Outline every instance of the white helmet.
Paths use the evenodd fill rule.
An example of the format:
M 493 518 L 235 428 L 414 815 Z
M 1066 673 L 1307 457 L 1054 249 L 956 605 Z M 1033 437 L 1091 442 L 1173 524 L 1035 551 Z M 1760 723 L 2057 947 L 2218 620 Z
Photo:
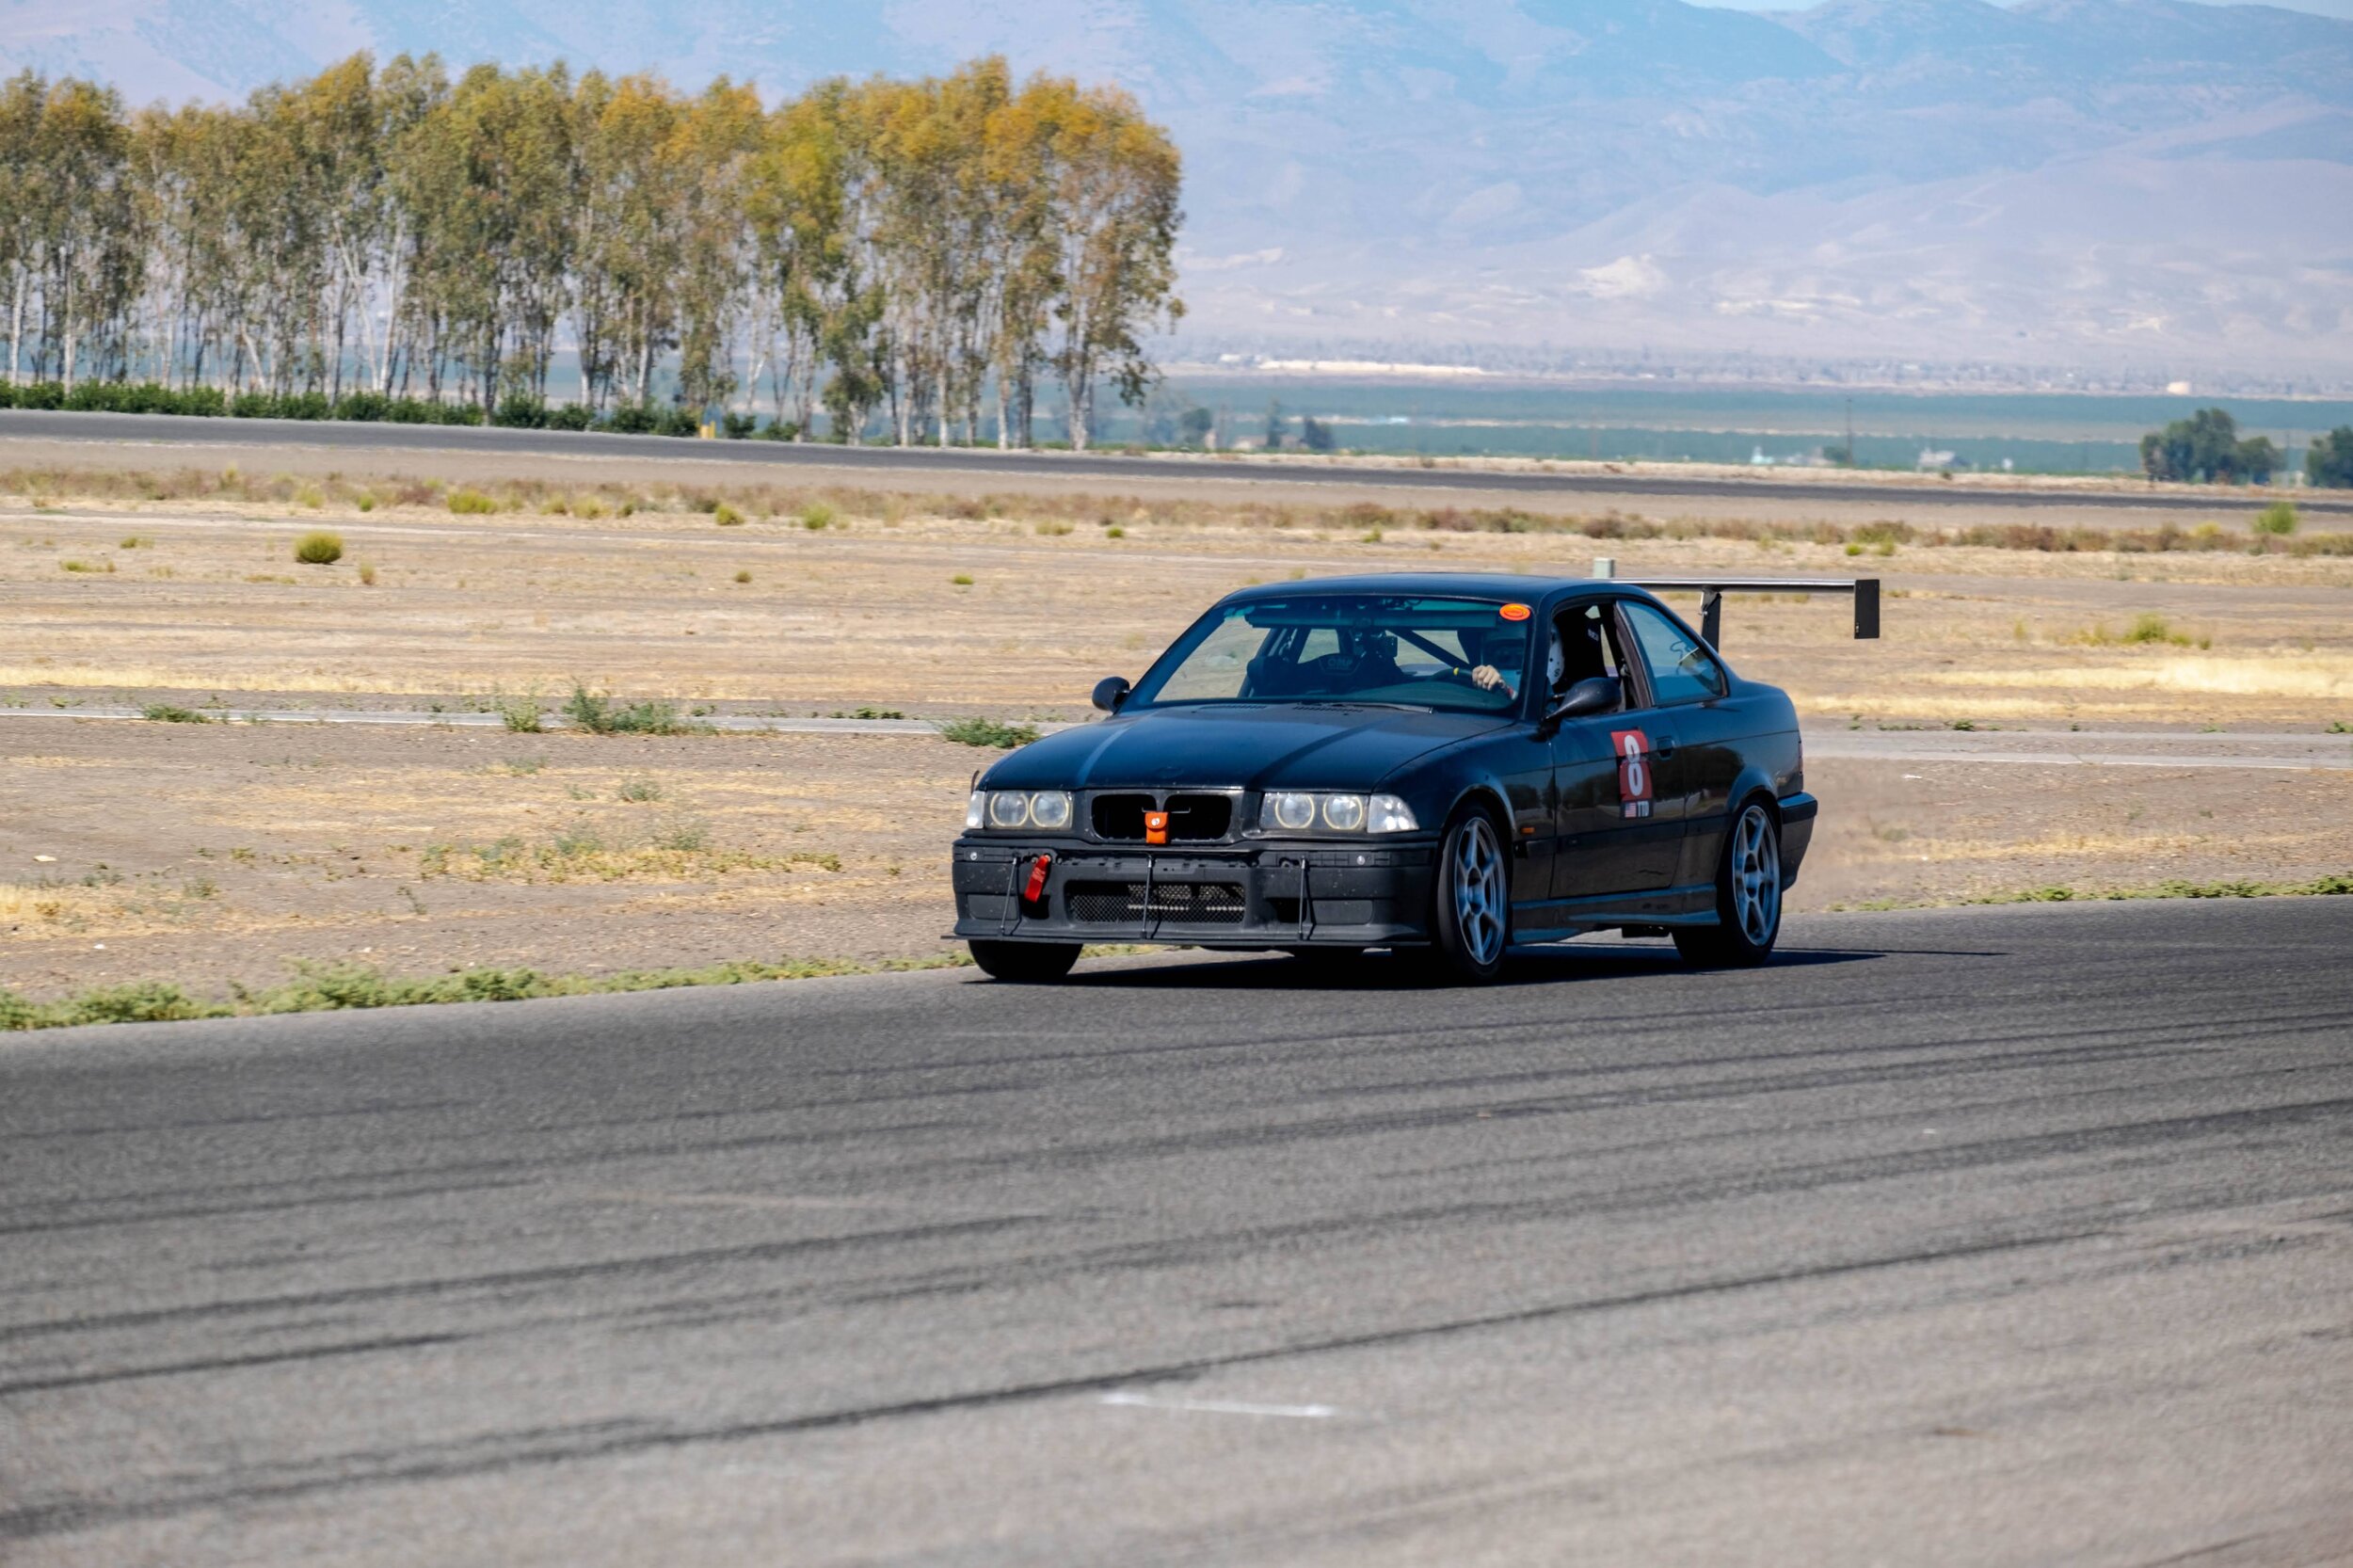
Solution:
M 1548 685 L 1556 690 L 1559 686 L 1565 673 L 1565 656 L 1561 634 L 1556 627 L 1548 638 L 1547 671 Z

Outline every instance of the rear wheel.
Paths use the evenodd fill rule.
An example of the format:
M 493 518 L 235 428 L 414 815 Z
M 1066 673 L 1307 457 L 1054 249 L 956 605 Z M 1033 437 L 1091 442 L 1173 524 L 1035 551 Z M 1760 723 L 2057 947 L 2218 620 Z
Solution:
M 1483 809 L 1471 808 L 1455 819 L 1445 835 L 1434 892 L 1432 929 L 1433 942 L 1422 959 L 1433 979 L 1447 983 L 1486 984 L 1500 975 L 1510 938 L 1511 899 L 1509 865 L 1494 823 Z
M 1718 926 L 1676 929 L 1673 936 L 1678 951 L 1688 962 L 1707 967 L 1753 967 L 1767 961 L 1777 940 L 1781 922 L 1783 879 L 1777 823 L 1763 800 L 1750 800 L 1735 817 L 1717 872 Z
M 973 939 L 968 945 L 976 965 L 992 979 L 1012 983 L 1050 983 L 1067 976 L 1080 953 L 1080 944 L 1029 942 Z

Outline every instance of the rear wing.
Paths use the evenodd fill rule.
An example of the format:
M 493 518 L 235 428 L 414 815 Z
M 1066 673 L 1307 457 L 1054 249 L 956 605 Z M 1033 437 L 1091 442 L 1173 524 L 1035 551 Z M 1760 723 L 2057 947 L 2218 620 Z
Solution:
M 1878 639 L 1881 634 L 1881 579 L 1753 578 L 1709 575 L 1617 579 L 1614 561 L 1606 557 L 1595 559 L 1593 577 L 1623 582 L 1651 591 L 1697 591 L 1702 597 L 1702 637 L 1712 648 L 1721 648 L 1721 599 L 1726 592 L 1834 594 L 1850 596 L 1853 602 L 1853 636 L 1857 639 Z

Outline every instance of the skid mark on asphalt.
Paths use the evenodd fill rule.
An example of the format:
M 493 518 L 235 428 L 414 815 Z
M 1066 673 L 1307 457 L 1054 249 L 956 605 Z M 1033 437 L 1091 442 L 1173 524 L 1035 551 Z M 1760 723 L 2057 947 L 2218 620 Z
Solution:
M 1264 1347 L 1164 1364 L 748 1422 L 697 1428 L 628 1418 L 504 1433 L 390 1451 L 352 1452 L 251 1469 L 231 1478 L 159 1478 L 151 1496 L 119 1500 L 72 1496 L 0 1511 L 0 1541 L 32 1539 L 116 1523 L 390 1485 L 409 1484 L 844 1429 L 880 1421 L 1031 1403 L 1078 1394 L 1100 1394 L 1300 1357 L 1380 1349 L 1596 1314 L 1645 1308 L 1768 1288 L 1873 1275 L 1887 1271 L 2052 1251 L 2106 1233 L 2074 1228 L 1630 1291 Z
M 1331 1419 L 1342 1414 L 1337 1407 L 1321 1404 L 1288 1405 L 1232 1400 L 1160 1397 L 1130 1390 L 1119 1390 L 1102 1395 L 1099 1403 L 1108 1406 L 1149 1409 L 1174 1412 L 1300 1419 Z

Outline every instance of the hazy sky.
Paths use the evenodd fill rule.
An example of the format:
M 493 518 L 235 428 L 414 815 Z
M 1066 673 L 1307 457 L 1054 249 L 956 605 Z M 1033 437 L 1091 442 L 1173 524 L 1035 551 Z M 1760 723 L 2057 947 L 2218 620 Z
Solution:
M 2275 0 L 2281 8 L 2292 9 L 2345 20 L 2353 20 L 2353 0 Z M 1794 10 L 1806 8 L 1811 0 L 1794 4 L 1787 0 L 1692 0 L 1693 3 L 1722 8 L 1748 10 Z M 2211 0 L 2199 0 L 2199 3 L 2211 3 Z

